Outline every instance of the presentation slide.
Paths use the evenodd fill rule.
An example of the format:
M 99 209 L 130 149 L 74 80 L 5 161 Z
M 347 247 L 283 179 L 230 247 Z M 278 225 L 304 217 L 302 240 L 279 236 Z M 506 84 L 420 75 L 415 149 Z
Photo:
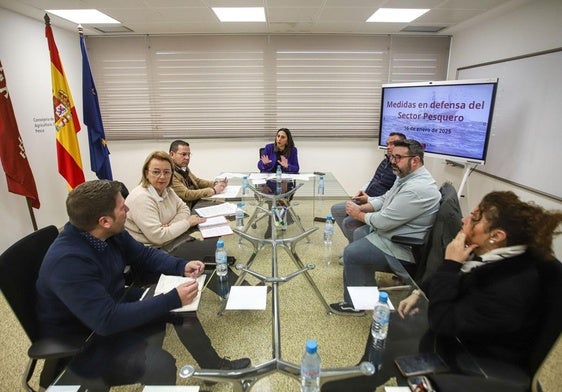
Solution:
M 409 138 L 416 139 L 425 146 L 425 152 L 483 162 L 485 158 L 487 143 L 490 130 L 496 87 L 497 83 L 493 83 L 461 84 L 432 84 L 383 87 L 381 114 L 381 123 L 379 144 L 385 143 L 386 139 L 391 132 L 402 132 Z

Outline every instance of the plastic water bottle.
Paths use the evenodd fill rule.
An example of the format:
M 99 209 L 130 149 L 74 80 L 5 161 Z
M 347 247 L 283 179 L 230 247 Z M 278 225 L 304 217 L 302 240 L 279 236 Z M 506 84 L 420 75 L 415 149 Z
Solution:
M 228 299 L 230 288 L 229 280 L 227 275 L 223 276 L 219 276 L 218 278 L 219 290 L 219 295 L 221 299 Z
M 242 189 L 242 195 L 247 195 L 248 193 L 249 186 L 248 181 L 248 176 L 243 176 Z
M 278 195 L 282 193 L 282 172 L 281 165 L 279 165 L 277 166 L 276 175 L 276 194 Z
M 215 251 L 216 272 L 218 277 L 226 277 L 228 272 L 227 259 L 227 253 L 224 247 L 224 242 L 220 238 L 217 242 L 216 253 Z
M 318 185 L 318 189 L 317 191 L 318 195 L 324 195 L 325 191 L 324 176 L 320 176 L 319 179 Z
M 235 217 L 236 227 L 240 230 L 244 228 L 244 219 L 245 213 L 243 207 L 244 207 L 244 203 L 237 203 L 237 208 L 235 212 Z
M 334 226 L 331 215 L 327 215 L 323 231 L 324 255 L 324 259 L 327 265 L 331 265 L 332 249 L 332 242 L 334 230 Z
M 379 294 L 379 300 L 374 307 L 372 327 L 371 326 L 372 343 L 370 361 L 375 367 L 376 370 L 380 370 L 382 366 L 386 340 L 389 324 L 390 311 L 388 303 L 388 293 L 381 291 Z
M 305 348 L 305 352 L 302 358 L 301 365 L 301 392 L 316 392 L 320 391 L 320 379 L 321 359 L 317 351 L 317 342 L 314 340 L 307 340 Z
M 331 215 L 327 215 L 325 223 L 323 233 L 323 240 L 325 245 L 331 245 L 334 232 L 334 227 Z

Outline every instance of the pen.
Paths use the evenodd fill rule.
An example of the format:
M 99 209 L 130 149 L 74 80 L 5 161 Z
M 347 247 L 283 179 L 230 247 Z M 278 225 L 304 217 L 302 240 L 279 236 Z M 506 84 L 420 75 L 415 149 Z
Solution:
M 201 291 L 203 291 L 208 285 L 216 271 L 217 270 L 213 270 L 212 274 L 211 275 L 208 279 L 206 283 Z
M 150 289 L 150 287 L 146 289 L 140 298 L 139 301 L 142 301 L 145 297 L 149 291 Z

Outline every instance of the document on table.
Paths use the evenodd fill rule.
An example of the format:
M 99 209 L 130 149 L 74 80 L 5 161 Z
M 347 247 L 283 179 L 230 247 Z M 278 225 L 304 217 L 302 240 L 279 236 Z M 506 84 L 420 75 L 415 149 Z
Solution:
M 195 211 L 199 216 L 207 218 L 219 216 L 234 215 L 236 211 L 236 205 L 232 203 L 225 203 L 227 202 L 219 204 L 200 208 L 195 208 Z
M 237 185 L 229 185 L 227 186 L 226 186 L 223 192 L 210 196 L 209 198 L 214 199 L 226 199 L 238 197 L 237 196 L 240 190 L 241 186 Z
M 251 181 L 253 185 L 261 185 L 266 184 L 266 179 L 264 178 L 255 178 L 257 179 L 252 179 Z
M 233 178 L 244 178 L 242 177 L 249 175 L 246 173 L 239 173 L 227 172 L 223 172 L 225 173 L 221 173 L 219 176 L 215 177 L 215 181 L 219 181 L 224 180 L 224 178 L 230 179 Z
M 293 174 L 291 175 L 293 179 L 298 180 L 309 181 L 310 179 L 311 178 L 316 176 L 313 174 Z
M 230 291 L 226 308 L 228 310 L 262 310 L 266 309 L 267 286 L 232 286 Z
M 80 385 L 62 385 L 56 386 L 52 385 L 47 388 L 46 392 L 78 392 L 80 388 Z
M 269 173 L 250 173 L 249 177 L 249 180 L 264 180 L 271 174 Z
M 350 295 L 355 309 L 358 310 L 373 310 L 375 305 L 379 298 L 379 292 L 378 287 L 374 286 L 349 286 L 348 289 Z M 388 302 L 390 310 L 393 311 L 394 307 L 389 298 Z
M 275 180 L 276 176 L 276 173 L 251 173 L 249 177 L 248 177 L 252 182 L 255 185 L 265 184 L 267 180 Z M 286 173 L 282 173 L 282 180 L 298 180 L 307 181 L 316 176 L 313 174 L 304 174 Z
M 206 218 L 206 221 L 197 225 L 203 238 L 209 238 L 216 237 L 233 234 L 233 232 L 227 219 L 223 216 L 218 216 L 214 217 Z
M 286 181 L 295 179 L 299 176 L 298 174 L 288 173 L 282 173 L 281 179 Z M 267 177 L 265 178 L 268 180 L 275 180 L 276 178 L 276 173 L 268 173 Z
M 175 276 L 171 275 L 167 275 L 161 274 L 156 287 L 154 295 L 158 295 L 167 293 L 175 288 L 181 284 L 195 280 L 197 281 L 198 285 L 198 293 L 191 303 L 183 306 L 179 308 L 171 310 L 174 312 L 183 312 L 196 311 L 198 307 L 200 300 L 201 296 L 201 292 L 205 281 L 206 275 L 201 275 L 195 279 L 190 277 Z

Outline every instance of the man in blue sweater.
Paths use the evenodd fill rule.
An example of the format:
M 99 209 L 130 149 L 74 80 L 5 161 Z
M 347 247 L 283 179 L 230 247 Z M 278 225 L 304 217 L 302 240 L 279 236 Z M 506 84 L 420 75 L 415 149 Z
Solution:
M 128 209 L 120 192 L 120 182 L 97 180 L 83 183 L 69 193 L 66 204 L 69 221 L 49 249 L 42 264 L 36 285 L 38 297 L 37 311 L 42 337 L 87 336 L 93 332 L 92 344 L 72 361 L 70 368 L 81 377 L 102 380 L 105 386 L 133 383 L 174 385 L 176 380 L 175 359 L 162 348 L 166 322 L 170 320 L 170 310 L 189 304 L 198 295 L 198 284 L 194 281 L 183 284 L 167 293 L 140 301 L 142 288 L 125 288 L 124 271 L 126 264 L 138 271 L 196 277 L 204 271 L 204 264 L 200 261 L 189 261 L 177 258 L 155 248 L 147 247 L 136 241 L 123 229 Z M 195 315 L 174 318 L 174 325 L 181 340 L 202 368 L 238 369 L 251 365 L 248 357 L 233 361 L 219 357 Z

